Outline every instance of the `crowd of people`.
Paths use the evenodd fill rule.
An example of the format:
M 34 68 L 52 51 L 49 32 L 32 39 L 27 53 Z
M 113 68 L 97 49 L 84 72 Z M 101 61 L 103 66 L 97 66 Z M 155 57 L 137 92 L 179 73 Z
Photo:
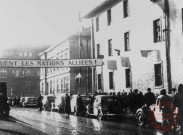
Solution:
M 127 92 L 118 92 L 117 94 L 113 92 L 113 94 L 111 91 L 110 95 L 115 95 L 117 96 L 122 108 L 125 114 L 126 113 L 128 108 L 135 116 L 135 114 L 138 108 L 140 108 L 144 105 L 146 105 L 148 107 L 153 104 L 155 103 L 155 94 L 153 92 L 152 93 L 150 88 L 148 88 L 147 91 L 148 92 L 144 94 L 140 91 L 138 89 L 130 90 L 130 91 L 127 95 Z

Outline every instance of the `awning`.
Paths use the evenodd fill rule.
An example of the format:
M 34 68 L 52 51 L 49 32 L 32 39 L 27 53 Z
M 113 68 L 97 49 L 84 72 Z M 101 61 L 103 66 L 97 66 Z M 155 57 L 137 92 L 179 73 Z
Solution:
M 122 67 L 131 67 L 131 66 L 130 62 L 129 57 L 121 57 L 121 61 Z
M 107 61 L 108 67 L 108 69 L 113 70 L 117 70 L 117 61 L 115 60 L 109 60 Z
M 141 53 L 142 57 L 147 57 L 149 52 L 152 52 L 154 50 L 141 50 Z

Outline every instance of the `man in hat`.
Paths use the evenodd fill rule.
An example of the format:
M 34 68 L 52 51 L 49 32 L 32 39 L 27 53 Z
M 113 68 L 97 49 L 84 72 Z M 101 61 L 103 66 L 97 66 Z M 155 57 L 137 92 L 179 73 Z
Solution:
M 152 91 L 151 93 L 151 88 L 147 88 L 147 92 L 144 97 L 144 102 L 146 105 L 148 107 L 153 104 L 155 103 L 155 95 Z

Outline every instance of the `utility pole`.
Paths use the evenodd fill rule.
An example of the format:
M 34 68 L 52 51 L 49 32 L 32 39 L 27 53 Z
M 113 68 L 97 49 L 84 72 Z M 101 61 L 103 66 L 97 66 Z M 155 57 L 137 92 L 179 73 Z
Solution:
M 167 71 L 167 75 L 168 89 L 168 93 L 171 93 L 172 91 L 172 84 L 171 71 L 171 67 L 170 52 L 170 44 L 171 46 L 170 37 L 170 15 L 169 4 L 169 0 L 164 0 L 164 5 L 165 21 L 165 39 L 166 53 L 166 57 Z

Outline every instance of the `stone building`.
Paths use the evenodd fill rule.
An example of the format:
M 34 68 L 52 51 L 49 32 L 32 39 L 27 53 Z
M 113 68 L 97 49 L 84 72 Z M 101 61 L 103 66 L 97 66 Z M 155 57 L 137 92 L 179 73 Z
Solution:
M 91 93 L 92 91 L 92 68 L 90 67 L 70 67 L 56 68 L 52 67 L 54 68 L 41 68 L 40 86 L 40 90 L 43 95 L 50 95 L 48 94 L 58 95 L 67 93 L 72 94 L 76 94 L 77 92 L 84 93 Z M 69 38 L 62 42 L 58 44 L 47 49 L 41 53 L 40 54 L 40 58 L 49 60 L 50 59 L 90 59 L 91 57 L 91 28 L 89 27 L 90 28 L 82 29 L 82 31 L 72 35 Z
M 98 80 L 96 84 L 98 89 L 107 92 L 129 91 L 131 89 L 137 89 L 145 93 L 149 86 L 154 92 L 159 93 L 160 89 L 165 88 L 170 93 L 172 88 L 177 88 L 178 84 L 183 82 L 183 41 L 183 2 L 175 0 L 106 0 L 89 12 L 85 17 L 91 19 L 93 25 L 94 41 L 96 58 L 102 55 L 103 57 L 104 64 L 102 69 L 97 66 L 96 72 Z
M 40 75 L 40 69 L 38 68 L 0 68 L 0 81 L 7 82 L 7 93 L 8 97 L 12 97 L 16 96 L 21 97 L 28 96 L 32 96 L 36 97 L 39 95 L 40 89 L 39 83 Z M 19 60 L 21 59 L 25 59 L 29 60 L 29 59 L 33 60 L 34 59 L 39 59 L 39 53 L 49 46 L 47 45 L 48 46 L 36 47 L 21 47 L 8 49 L 1 52 L 1 59 L 15 60 L 15 59 Z

